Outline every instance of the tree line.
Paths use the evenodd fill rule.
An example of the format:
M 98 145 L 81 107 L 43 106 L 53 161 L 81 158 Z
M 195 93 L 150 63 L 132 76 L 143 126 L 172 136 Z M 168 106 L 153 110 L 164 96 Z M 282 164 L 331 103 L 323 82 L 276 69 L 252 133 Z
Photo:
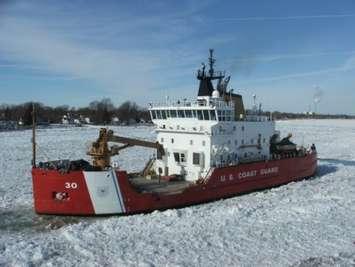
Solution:
M 272 111 L 274 112 L 267 111 L 263 111 L 258 114 L 263 115 L 264 115 L 268 117 L 272 117 L 275 120 L 306 119 L 355 119 L 355 115 L 339 114 L 325 114 L 313 113 L 309 114 L 303 113 L 294 113 L 288 112 Z M 248 114 L 252 114 L 255 112 L 251 110 L 246 110 L 247 115 Z
M 117 117 L 120 122 L 128 124 L 132 122 L 149 121 L 150 119 L 148 110 L 139 106 L 135 102 L 127 101 L 116 107 L 109 98 L 105 98 L 99 101 L 93 101 L 88 106 L 79 108 L 71 107 L 67 105 L 63 105 L 55 107 L 48 106 L 37 102 L 28 102 L 16 105 L 12 105 L 4 104 L 0 105 L 0 120 L 7 121 L 22 121 L 23 125 L 32 125 L 32 106 L 35 105 L 37 121 L 41 123 L 60 123 L 64 115 L 68 115 L 72 118 L 90 118 L 90 121 L 95 124 L 108 124 L 112 123 L 112 118 Z
M 63 116 L 68 114 L 72 119 L 86 118 L 90 118 L 90 121 L 95 124 L 111 124 L 114 117 L 119 119 L 120 123 L 129 124 L 133 122 L 146 121 L 150 121 L 150 118 L 148 110 L 139 106 L 135 102 L 127 101 L 116 107 L 109 98 L 105 98 L 99 101 L 92 101 L 88 106 L 79 108 L 71 107 L 67 105 L 63 105 L 55 107 L 48 106 L 41 103 L 26 102 L 26 103 L 15 105 L 0 104 L 0 121 L 12 121 L 17 122 L 21 120 L 24 126 L 32 125 L 32 105 L 35 104 L 37 118 L 37 122 L 42 123 L 58 123 L 62 122 Z M 333 119 L 337 118 L 354 119 L 355 116 L 342 114 L 337 115 L 323 114 L 315 114 L 291 113 L 275 111 L 273 112 L 266 111 L 260 113 L 267 116 L 272 116 L 275 120 L 290 119 L 304 119 L 308 118 L 325 119 Z M 246 110 L 246 114 L 253 114 L 252 110 Z

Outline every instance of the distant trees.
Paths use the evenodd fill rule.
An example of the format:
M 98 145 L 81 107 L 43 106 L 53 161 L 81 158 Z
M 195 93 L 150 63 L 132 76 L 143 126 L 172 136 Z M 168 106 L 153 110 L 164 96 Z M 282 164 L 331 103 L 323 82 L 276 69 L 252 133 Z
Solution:
M 26 103 L 24 107 L 24 113 L 22 119 L 23 124 L 27 126 L 31 125 L 32 124 L 32 120 L 33 104 L 31 103 Z
M 65 105 L 54 107 L 47 106 L 41 103 L 35 103 L 36 108 L 37 122 L 40 123 L 60 123 L 65 114 L 74 119 L 84 118 L 88 117 L 92 123 L 104 125 L 111 123 L 113 118 L 117 117 L 121 123 L 129 124 L 132 122 L 138 122 L 141 120 L 150 121 L 150 118 L 148 110 L 139 106 L 135 102 L 127 101 L 116 107 L 109 98 L 105 98 L 99 101 L 94 101 L 85 107 L 76 108 Z M 21 119 L 24 125 L 32 125 L 32 101 L 17 105 L 0 104 L 0 121 L 18 121 Z M 266 111 L 261 113 L 267 116 L 271 116 L 275 119 L 318 118 L 316 119 L 328 118 L 342 118 L 346 119 L 355 118 L 355 116 L 345 115 L 315 114 L 311 115 L 300 113 L 289 113 L 276 111 L 272 112 Z M 246 114 L 253 114 L 252 110 L 246 110 Z
M 89 111 L 91 114 L 91 119 L 94 123 L 105 124 L 109 124 L 111 121 L 115 108 L 112 102 L 109 98 L 105 98 L 100 101 L 94 101 L 89 104 Z
M 132 121 L 139 122 L 140 118 L 146 121 L 149 120 L 149 114 L 146 109 L 143 109 L 136 104 L 136 103 L 128 101 L 126 101 L 117 109 L 117 113 L 116 114 L 118 118 L 122 118 L 123 120 L 127 122 Z
M 113 117 L 117 117 L 120 121 L 128 124 L 133 121 L 138 121 L 142 119 L 148 122 L 149 118 L 149 112 L 135 103 L 130 101 L 127 101 L 116 107 L 109 98 L 105 98 L 99 101 L 92 101 L 87 107 L 76 108 L 65 105 L 54 107 L 45 106 L 43 103 L 35 103 L 36 108 L 37 120 L 38 122 L 53 123 L 60 123 L 64 115 L 68 115 L 73 118 L 85 117 L 89 117 L 91 121 L 96 124 L 110 124 Z M 32 101 L 17 105 L 10 105 L 4 104 L 0 105 L 0 120 L 11 121 L 18 121 L 21 119 L 24 125 L 32 125 Z
M 274 120 L 296 119 L 310 119 L 308 118 L 317 119 L 355 119 L 355 115 L 337 114 L 315 114 L 295 113 L 288 112 L 272 111 L 274 112 L 267 111 L 263 111 L 259 114 L 269 117 L 271 116 Z M 247 115 L 248 114 L 252 114 L 255 112 L 252 110 L 246 110 Z
M 10 121 L 12 116 L 13 111 L 12 110 L 11 106 L 6 104 L 1 104 L 0 107 L 0 120 Z
M 17 121 L 22 120 L 23 124 L 26 125 L 31 125 L 32 123 L 32 102 L 28 102 L 23 104 L 17 105 L 5 105 L 7 104 L 0 105 L 0 120 L 11 121 Z M 41 114 L 44 117 L 45 109 L 49 107 L 46 107 L 40 103 L 36 103 L 37 114 Z

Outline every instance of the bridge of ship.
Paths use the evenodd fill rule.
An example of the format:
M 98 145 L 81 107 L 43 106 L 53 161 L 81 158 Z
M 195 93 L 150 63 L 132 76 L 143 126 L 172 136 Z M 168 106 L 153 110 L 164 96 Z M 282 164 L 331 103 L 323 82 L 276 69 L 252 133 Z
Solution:
M 227 102 L 222 100 L 216 99 L 208 99 L 199 99 L 196 101 L 178 101 L 170 103 L 166 102 L 166 103 L 151 104 L 149 109 L 152 120 L 165 120 L 170 118 L 175 119 L 192 119 L 218 121 L 232 121 L 235 119 L 234 115 L 234 111 L 235 107 L 233 102 Z

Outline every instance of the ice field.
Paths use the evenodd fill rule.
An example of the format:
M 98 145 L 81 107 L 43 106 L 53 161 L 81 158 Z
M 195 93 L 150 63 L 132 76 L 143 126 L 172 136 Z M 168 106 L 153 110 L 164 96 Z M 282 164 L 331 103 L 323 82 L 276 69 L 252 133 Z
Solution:
M 355 266 L 355 120 L 296 120 L 276 122 L 283 136 L 292 131 L 294 141 L 301 145 L 315 143 L 319 154 L 318 174 L 310 179 L 267 190 L 196 206 L 141 215 L 91 218 L 48 216 L 38 216 L 33 212 L 31 172 L 31 131 L 0 132 L 0 266 L 187 266 Z M 88 158 L 85 154 L 88 144 L 97 138 L 99 127 L 38 129 L 39 160 L 71 159 Z M 153 151 L 149 149 L 133 147 L 124 151 L 116 158 L 122 168 L 129 171 L 140 170 Z M 116 134 L 154 140 L 155 134 L 152 127 L 143 126 L 139 127 L 112 127 Z

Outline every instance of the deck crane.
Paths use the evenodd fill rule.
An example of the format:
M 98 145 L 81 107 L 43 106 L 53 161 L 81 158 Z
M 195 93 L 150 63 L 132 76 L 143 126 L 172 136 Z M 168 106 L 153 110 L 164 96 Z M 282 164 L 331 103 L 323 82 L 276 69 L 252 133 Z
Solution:
M 100 130 L 98 139 L 94 142 L 92 144 L 87 154 L 92 157 L 93 165 L 95 167 L 102 170 L 106 168 L 110 167 L 110 160 L 112 156 L 118 155 L 120 151 L 126 148 L 134 146 L 139 146 L 153 148 L 157 149 L 157 158 L 160 158 L 165 155 L 164 147 L 158 142 L 153 142 L 131 138 L 123 137 L 114 135 L 112 130 L 109 130 L 105 128 L 101 128 Z M 109 147 L 108 142 L 121 143 L 121 146 L 116 145 Z

